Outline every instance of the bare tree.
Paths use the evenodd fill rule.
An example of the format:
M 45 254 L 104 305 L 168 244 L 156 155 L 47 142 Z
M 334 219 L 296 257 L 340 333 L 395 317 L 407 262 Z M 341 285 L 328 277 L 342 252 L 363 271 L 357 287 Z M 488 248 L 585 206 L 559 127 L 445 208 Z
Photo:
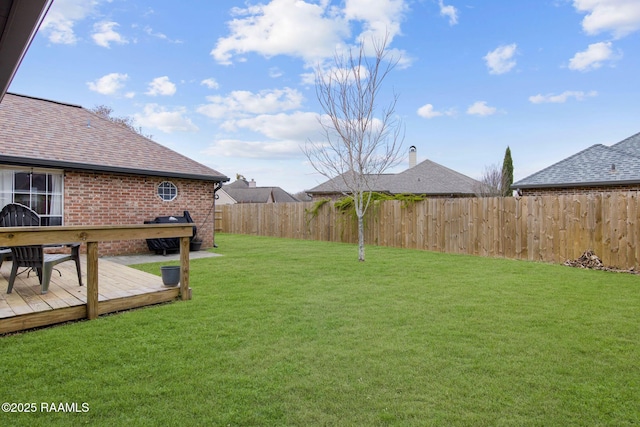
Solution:
M 325 114 L 320 120 L 325 140 L 321 142 L 308 141 L 304 149 L 305 154 L 315 170 L 329 179 L 339 182 L 341 191 L 352 198 L 358 222 L 359 261 L 365 261 L 363 217 L 371 201 L 371 194 L 380 176 L 385 170 L 398 164 L 401 159 L 400 152 L 404 136 L 404 126 L 394 112 L 398 96 L 394 93 L 388 106 L 377 115 L 377 100 L 384 80 L 399 61 L 387 57 L 386 47 L 388 36 L 382 40 L 372 42 L 372 55 L 368 57 L 364 43 L 360 44 L 359 49 L 349 50 L 347 54 L 334 56 L 334 68 L 327 72 L 319 65 L 315 73 L 316 95 Z
M 93 108 L 89 110 L 93 112 L 97 115 L 112 122 L 119 124 L 137 133 L 150 139 L 152 139 L 152 135 L 147 135 L 142 132 L 142 128 L 135 126 L 135 121 L 133 118 L 124 116 L 122 117 L 113 116 L 113 110 L 111 107 L 104 105 L 97 105 Z
M 502 192 L 501 188 L 503 179 L 502 174 L 502 170 L 497 164 L 493 164 L 485 167 L 483 174 L 479 180 L 479 184 L 473 189 L 477 197 L 494 197 L 501 196 Z

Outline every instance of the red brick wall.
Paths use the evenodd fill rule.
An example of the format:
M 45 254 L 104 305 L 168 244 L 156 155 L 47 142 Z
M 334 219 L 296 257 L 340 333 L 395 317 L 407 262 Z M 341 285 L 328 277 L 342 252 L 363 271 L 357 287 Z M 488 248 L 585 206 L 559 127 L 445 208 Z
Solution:
M 545 188 L 533 189 L 521 189 L 522 196 L 534 196 L 557 195 L 577 195 L 597 193 L 617 192 L 624 191 L 636 191 L 640 190 L 640 185 L 620 185 L 616 186 L 596 186 L 574 187 Z
M 214 202 L 214 183 L 210 182 L 175 178 L 150 177 L 118 174 L 65 171 L 64 186 L 64 225 L 108 225 L 141 224 L 146 220 L 152 220 L 157 216 L 182 215 L 184 210 L 188 210 L 198 228 L 198 237 L 203 239 L 203 249 L 213 246 Z M 141 253 L 149 253 L 145 240 L 99 242 L 99 256 Z M 157 186 L 164 181 L 169 181 L 176 185 L 178 192 L 177 198 L 171 202 L 163 201 L 157 194 Z

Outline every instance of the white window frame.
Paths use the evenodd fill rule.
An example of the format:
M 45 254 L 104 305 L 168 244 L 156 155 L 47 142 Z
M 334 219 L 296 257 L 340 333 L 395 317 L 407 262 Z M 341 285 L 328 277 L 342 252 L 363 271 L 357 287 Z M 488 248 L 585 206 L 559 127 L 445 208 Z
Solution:
M 28 206 L 38 213 L 42 220 L 42 225 L 64 225 L 64 171 L 55 169 L 28 168 L 15 166 L 0 166 L 0 208 L 9 203 L 20 203 Z M 29 188 L 16 189 L 16 173 L 29 174 Z M 34 185 L 34 175 L 45 175 L 44 189 L 40 188 Z
M 175 200 L 178 196 L 178 188 L 172 181 L 164 181 L 160 182 L 156 188 L 156 193 L 159 198 L 163 201 L 168 202 Z M 166 195 L 172 198 L 165 198 Z M 169 189 L 169 191 L 166 190 Z

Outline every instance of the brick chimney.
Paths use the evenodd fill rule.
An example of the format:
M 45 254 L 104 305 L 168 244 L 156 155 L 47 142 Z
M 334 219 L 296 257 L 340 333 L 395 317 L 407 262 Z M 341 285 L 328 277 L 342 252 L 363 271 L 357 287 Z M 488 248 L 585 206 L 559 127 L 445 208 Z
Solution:
M 256 182 L 252 177 L 251 181 L 248 182 L 249 188 L 256 188 Z
M 412 168 L 416 166 L 417 162 L 417 156 L 416 147 L 412 145 L 412 146 L 409 147 L 409 168 Z

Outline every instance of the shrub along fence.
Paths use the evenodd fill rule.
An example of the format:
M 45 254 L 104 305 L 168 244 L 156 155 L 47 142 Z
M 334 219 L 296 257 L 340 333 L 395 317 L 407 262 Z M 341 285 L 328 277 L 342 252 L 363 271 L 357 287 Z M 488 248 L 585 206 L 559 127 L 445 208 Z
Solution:
M 563 195 L 481 198 L 433 198 L 415 202 L 393 201 L 375 201 L 365 215 L 365 243 L 369 244 L 436 251 L 559 263 L 580 257 L 585 250 L 593 250 L 605 265 L 625 269 L 639 267 L 637 243 L 640 236 L 640 212 L 638 192 L 606 192 L 587 195 Z M 226 205 L 221 207 L 221 231 L 230 233 L 357 243 L 357 222 L 353 213 L 337 211 L 334 201 L 325 203 L 251 204 Z

